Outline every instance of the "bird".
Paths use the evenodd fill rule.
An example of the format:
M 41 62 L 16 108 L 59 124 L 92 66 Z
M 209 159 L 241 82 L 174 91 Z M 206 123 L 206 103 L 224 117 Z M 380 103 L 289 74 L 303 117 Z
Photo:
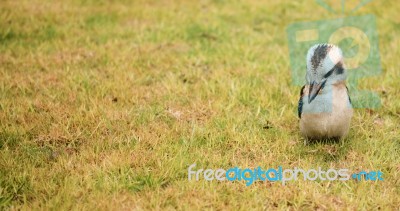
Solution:
M 341 49 L 333 44 L 324 43 L 314 45 L 308 50 L 306 58 L 306 84 L 301 88 L 300 97 L 298 104 L 298 116 L 300 120 L 300 130 L 302 135 L 308 140 L 313 140 L 332 139 L 337 140 L 344 139 L 348 134 L 353 114 L 351 101 L 346 83 L 347 73 L 345 67 L 343 54 Z

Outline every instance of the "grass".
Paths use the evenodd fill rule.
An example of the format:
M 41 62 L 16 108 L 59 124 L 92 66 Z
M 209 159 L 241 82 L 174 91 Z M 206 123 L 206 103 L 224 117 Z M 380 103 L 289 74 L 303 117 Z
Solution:
M 58 1 L 7 1 L 0 2 L 0 207 L 15 209 L 189 209 L 343 209 L 397 209 L 400 205 L 400 127 L 400 91 L 398 66 L 400 25 L 399 6 L 393 2 L 374 1 L 361 9 L 355 14 L 376 14 L 383 73 L 378 76 L 362 80 L 358 87 L 378 92 L 383 105 L 377 110 L 355 109 L 350 135 L 346 140 L 336 143 L 321 143 L 304 145 L 304 139 L 300 136 L 296 111 L 300 87 L 291 84 L 288 50 L 285 31 L 287 25 L 298 21 L 336 18 L 337 14 L 329 13 L 314 2 L 237 0 L 175 1 L 170 0 L 100 1 L 82 0 Z M 193 163 L 202 168 L 258 167 L 311 168 L 347 168 L 351 170 L 380 170 L 384 172 L 384 182 L 334 181 L 330 182 L 292 181 L 285 186 L 280 183 L 258 182 L 246 188 L 245 182 L 187 181 L 187 167 Z

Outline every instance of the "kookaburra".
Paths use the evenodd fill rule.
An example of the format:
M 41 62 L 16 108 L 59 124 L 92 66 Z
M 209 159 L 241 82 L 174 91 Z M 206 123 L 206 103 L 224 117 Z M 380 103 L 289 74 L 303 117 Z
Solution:
M 348 133 L 353 112 L 350 99 L 346 85 L 346 72 L 341 49 L 334 45 L 328 44 L 318 44 L 311 47 L 308 51 L 306 61 L 307 63 L 306 84 L 302 87 L 298 104 L 298 115 L 300 119 L 300 130 L 303 136 L 309 139 L 343 139 Z

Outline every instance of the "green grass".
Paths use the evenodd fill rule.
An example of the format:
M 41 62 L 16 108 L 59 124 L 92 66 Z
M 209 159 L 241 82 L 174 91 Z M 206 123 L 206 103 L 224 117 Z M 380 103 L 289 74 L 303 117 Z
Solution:
M 237 0 L 175 1 L 170 0 L 102 1 L 7 1 L 0 2 L 0 207 L 22 209 L 181 209 L 246 209 L 250 208 L 279 209 L 395 209 L 400 206 L 400 117 L 400 74 L 398 69 L 400 21 L 399 6 L 394 2 L 374 1 L 355 14 L 376 14 L 383 73 L 379 76 L 362 80 L 358 88 L 376 91 L 381 96 L 382 106 L 376 110 L 359 109 L 355 111 L 349 138 L 338 143 L 305 144 L 298 130 L 297 103 L 300 88 L 291 84 L 288 47 L 285 31 L 287 25 L 297 21 L 336 18 L 336 14 L 329 13 L 314 2 Z M 347 168 L 351 170 L 380 170 L 384 172 L 384 182 L 335 181 L 331 182 L 291 181 L 285 187 L 278 183 L 256 183 L 246 188 L 245 182 L 187 181 L 187 167 L 193 163 L 202 168 L 256 167 L 313 168 Z

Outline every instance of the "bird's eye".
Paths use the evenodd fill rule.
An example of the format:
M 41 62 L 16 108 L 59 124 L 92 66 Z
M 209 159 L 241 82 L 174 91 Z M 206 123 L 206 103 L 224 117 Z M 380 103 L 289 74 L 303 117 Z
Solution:
M 345 69 L 341 66 L 337 66 L 337 68 L 335 65 L 335 73 L 338 75 L 343 74 L 344 70 Z
M 338 63 L 329 71 L 324 75 L 324 78 L 328 78 L 330 76 L 334 73 L 337 75 L 343 74 L 344 70 L 344 69 L 341 63 L 340 62 Z

